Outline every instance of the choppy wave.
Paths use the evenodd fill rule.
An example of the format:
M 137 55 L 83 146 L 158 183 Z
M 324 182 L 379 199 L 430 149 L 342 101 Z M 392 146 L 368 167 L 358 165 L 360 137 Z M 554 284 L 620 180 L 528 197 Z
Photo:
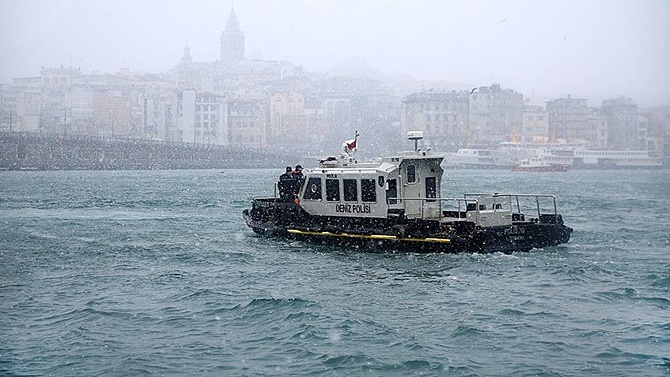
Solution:
M 445 197 L 476 191 L 500 190 L 556 193 L 566 223 L 575 228 L 571 242 L 563 246 L 507 255 L 375 253 L 260 238 L 244 227 L 241 213 L 251 197 L 270 193 L 277 172 L 266 170 L 238 171 L 94 172 L 0 172 L 0 340 L 0 374 L 9 376 L 134 375 L 324 375 L 425 375 L 664 376 L 670 374 L 670 321 L 670 254 L 670 222 L 666 213 L 670 200 L 668 171 L 636 172 L 637 178 L 615 172 L 567 172 L 557 180 L 551 175 L 537 175 L 534 180 L 509 179 L 504 172 L 452 172 L 447 179 Z M 621 185 L 607 185 L 616 177 Z

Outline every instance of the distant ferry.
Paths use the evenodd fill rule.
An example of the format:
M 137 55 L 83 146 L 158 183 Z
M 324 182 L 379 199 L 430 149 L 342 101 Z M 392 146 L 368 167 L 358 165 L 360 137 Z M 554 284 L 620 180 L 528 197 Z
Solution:
M 570 166 L 569 164 L 561 163 L 552 163 L 548 162 L 543 158 L 539 156 L 532 156 L 531 158 L 522 160 L 518 165 L 513 168 L 514 171 L 529 172 L 565 172 L 569 170 Z
M 643 150 L 591 150 L 584 147 L 554 147 L 552 148 L 541 148 L 537 150 L 537 154 L 543 158 L 546 162 L 558 164 L 567 164 L 577 168 L 658 168 L 663 166 L 663 158 L 650 155 L 649 151 Z
M 496 160 L 491 150 L 487 149 L 463 148 L 456 152 L 443 154 L 444 158 L 444 167 L 451 168 L 498 168 L 502 167 L 500 162 Z
M 532 157 L 537 157 L 545 163 L 562 168 L 566 167 L 578 169 L 585 168 L 657 168 L 663 166 L 663 158 L 652 155 L 648 150 L 600 150 L 588 149 L 583 143 L 561 144 L 539 144 L 503 142 L 496 148 L 487 149 L 477 148 L 464 148 L 452 153 L 443 153 L 444 159 L 443 167 L 448 168 L 516 168 L 522 164 L 529 164 Z
M 419 150 L 416 143 L 423 135 L 419 130 L 408 133 L 410 139 L 415 141 L 415 151 L 384 158 L 374 163 L 360 163 L 353 156 L 356 146 L 356 139 L 344 143 L 344 155 L 323 159 L 316 168 L 306 169 L 298 185 L 278 185 L 300 188 L 287 196 L 285 191 L 270 197 L 253 199 L 251 208 L 243 211 L 246 223 L 256 234 L 299 240 L 361 246 L 375 248 L 400 248 L 414 252 L 504 252 L 523 251 L 566 243 L 570 238 L 573 229 L 564 225 L 562 216 L 557 212 L 556 198 L 552 195 L 494 194 L 468 194 L 454 198 L 442 198 L 442 156 Z

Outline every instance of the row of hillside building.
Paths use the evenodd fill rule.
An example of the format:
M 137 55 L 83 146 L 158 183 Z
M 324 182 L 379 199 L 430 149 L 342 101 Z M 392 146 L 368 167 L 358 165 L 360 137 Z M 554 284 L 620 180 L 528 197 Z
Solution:
M 244 57 L 244 38 L 233 10 L 221 35 L 220 59 L 211 63 L 194 62 L 187 46 L 180 61 L 168 72 L 161 74 L 137 74 L 125 69 L 118 74 L 86 73 L 74 67 L 43 68 L 37 76 L 14 78 L 11 83 L 0 86 L 0 130 L 142 138 L 189 143 L 227 145 L 259 149 L 276 149 L 287 148 L 308 153 L 333 150 L 358 130 L 367 144 L 373 144 L 375 152 L 391 151 L 403 147 L 403 134 L 409 130 L 423 130 L 426 144 L 435 150 L 450 151 L 469 146 L 492 146 L 511 139 L 529 142 L 586 141 L 594 148 L 662 150 L 668 125 L 668 108 L 641 109 L 629 98 L 618 98 L 606 101 L 598 108 L 587 107 L 587 99 L 577 99 L 569 96 L 547 102 L 546 106 L 527 106 L 522 94 L 496 84 L 465 91 L 403 89 L 360 72 L 344 75 L 314 74 L 285 61 L 251 60 Z
M 206 68 L 221 75 L 220 79 L 197 81 L 183 79 L 184 75 L 177 69 L 162 75 L 139 75 L 128 72 L 114 74 L 82 73 L 77 67 L 43 68 L 39 76 L 16 78 L 0 88 L 0 131 L 15 131 L 60 134 L 81 134 L 110 137 L 131 137 L 189 143 L 227 145 L 250 148 L 291 148 L 317 151 L 350 138 L 356 130 L 372 135 L 395 130 L 390 134 L 399 135 L 400 100 L 376 80 L 343 77 L 307 76 L 297 68 L 289 76 L 282 70 L 263 68 L 263 75 L 256 77 L 247 72 L 243 79 L 234 72 L 254 62 L 242 61 L 234 65 L 214 64 Z M 380 141 L 382 147 L 391 141 Z M 268 62 L 278 66 L 279 62 Z
M 600 107 L 589 107 L 586 99 L 577 99 L 570 96 L 548 101 L 546 107 L 525 105 L 523 95 L 509 89 L 502 89 L 498 84 L 477 88 L 471 91 L 427 92 L 412 94 L 403 99 L 403 126 L 407 129 L 423 130 L 431 147 L 441 150 L 451 150 L 464 146 L 494 146 L 503 141 L 519 141 L 528 143 L 584 142 L 594 149 L 635 149 L 662 152 L 669 124 L 670 107 L 641 109 L 629 98 L 621 97 L 604 101 Z

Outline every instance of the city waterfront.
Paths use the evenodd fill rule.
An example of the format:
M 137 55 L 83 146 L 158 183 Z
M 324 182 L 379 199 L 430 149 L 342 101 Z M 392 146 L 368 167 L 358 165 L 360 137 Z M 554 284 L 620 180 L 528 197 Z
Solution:
M 132 138 L 110 137 L 98 137 L 89 135 L 25 133 L 17 132 L 0 132 L 0 170 L 118 170 L 167 169 L 212 169 L 264 167 L 279 167 L 298 157 L 293 153 L 281 150 L 262 150 L 207 144 L 201 144 Z

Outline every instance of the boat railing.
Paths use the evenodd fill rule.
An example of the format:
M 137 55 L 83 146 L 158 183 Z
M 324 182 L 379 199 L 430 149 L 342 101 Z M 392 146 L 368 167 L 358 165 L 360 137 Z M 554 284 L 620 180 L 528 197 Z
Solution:
M 504 212 L 510 214 L 513 221 L 525 221 L 525 217 L 530 215 L 524 212 L 528 210 L 537 214 L 532 221 L 559 225 L 563 222 L 557 211 L 556 196 L 548 194 L 501 194 L 467 193 L 463 197 L 443 198 L 403 198 L 404 201 L 420 201 L 419 210 L 419 217 L 423 219 L 439 217 L 447 218 L 451 221 L 469 221 L 467 212 L 476 212 L 479 219 L 479 213 L 486 212 L 491 213 Z M 394 204 L 398 198 L 387 198 L 387 205 Z M 548 201 L 550 208 L 545 205 Z M 440 206 L 435 206 L 436 201 Z M 437 215 L 434 211 L 439 211 Z
M 394 205 L 403 201 L 410 202 L 414 202 L 418 201 L 421 203 L 416 207 L 420 211 L 418 215 L 421 219 L 431 219 L 449 217 L 453 217 L 457 219 L 454 221 L 466 221 L 465 215 L 468 209 L 474 206 L 479 207 L 477 199 L 462 198 L 460 197 L 448 198 L 420 197 L 418 198 L 403 198 L 402 200 L 398 198 L 387 198 L 387 205 Z M 446 211 L 450 216 L 446 216 L 443 208 L 448 207 L 454 210 Z
M 513 214 L 511 203 L 508 199 L 506 204 L 501 197 L 496 200 L 492 200 L 486 197 L 458 197 L 454 198 L 442 198 L 443 220 L 448 222 L 461 221 L 473 221 L 478 225 L 485 226 L 500 225 L 519 220 L 520 216 Z
M 538 221 L 559 224 L 561 221 L 557 209 L 556 196 L 549 194 L 501 194 L 497 193 L 493 194 L 485 193 L 466 193 L 463 198 L 476 198 L 477 200 L 492 201 L 495 203 L 501 203 L 508 200 L 512 207 L 516 207 L 516 213 L 523 214 L 521 202 L 523 201 L 530 202 L 536 212 Z M 550 203 L 549 213 L 543 212 L 542 204 L 547 202 Z M 529 205 L 527 204 L 522 207 L 525 208 Z M 545 211 L 547 210 L 545 206 Z

